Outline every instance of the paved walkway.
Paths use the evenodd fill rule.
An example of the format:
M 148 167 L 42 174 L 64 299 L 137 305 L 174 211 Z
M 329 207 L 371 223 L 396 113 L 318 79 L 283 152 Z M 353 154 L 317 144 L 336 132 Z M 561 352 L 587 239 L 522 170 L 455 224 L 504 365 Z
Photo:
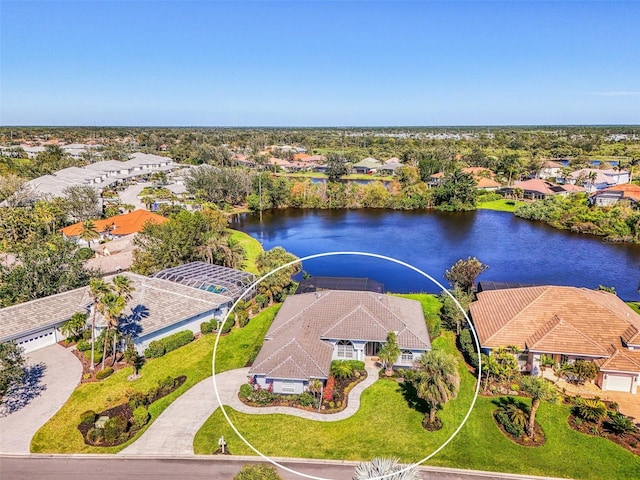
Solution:
M 25 355 L 27 368 L 27 376 L 23 387 L 6 397 L 0 411 L 0 453 L 23 454 L 29 454 L 31 440 L 36 431 L 43 425 L 62 407 L 81 380 L 82 366 L 76 357 L 68 350 L 56 344 Z
M 154 422 L 139 439 L 122 451 L 120 455 L 159 455 L 174 456 L 193 455 L 193 442 L 195 435 L 209 417 L 219 407 L 213 385 L 213 378 L 209 377 L 191 388 L 172 403 Z M 355 414 L 359 408 L 361 393 L 378 379 L 378 370 L 372 366 L 366 365 L 368 377 L 351 390 L 347 407 L 340 412 L 333 414 L 325 414 L 287 407 L 251 407 L 242 403 L 237 397 L 241 384 L 246 383 L 249 367 L 225 372 L 216 375 L 216 381 L 222 402 L 237 411 L 252 414 L 273 414 L 278 413 L 291 415 L 311 420 L 327 422 L 343 420 Z

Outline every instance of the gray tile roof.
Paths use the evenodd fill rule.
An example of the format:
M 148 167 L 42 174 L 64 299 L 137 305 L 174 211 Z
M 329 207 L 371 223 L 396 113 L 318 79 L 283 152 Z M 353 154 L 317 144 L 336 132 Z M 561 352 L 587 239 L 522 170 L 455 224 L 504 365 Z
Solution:
M 373 292 L 343 291 L 325 291 L 291 296 L 287 298 L 266 335 L 265 342 L 249 373 L 253 375 L 266 375 L 272 378 L 328 378 L 333 349 L 332 345 L 325 340 L 357 340 L 377 342 L 385 342 L 389 331 L 398 331 L 398 345 L 403 349 L 429 350 L 431 346 L 421 305 L 416 301 Z
M 130 279 L 135 290 L 132 294 L 132 298 L 122 316 L 124 325 L 134 322 L 138 324 L 137 332 L 138 336 L 146 335 L 189 318 L 214 310 L 218 307 L 233 301 L 230 297 L 209 292 L 162 279 L 146 277 L 128 272 L 122 274 Z M 88 286 L 78 289 L 0 309 L 0 341 L 11 339 L 66 321 L 75 313 L 81 311 L 88 312 L 92 304 L 92 300 L 88 292 Z M 96 325 L 104 325 L 104 319 L 97 314 Z M 114 276 L 109 276 L 104 279 L 110 281 Z

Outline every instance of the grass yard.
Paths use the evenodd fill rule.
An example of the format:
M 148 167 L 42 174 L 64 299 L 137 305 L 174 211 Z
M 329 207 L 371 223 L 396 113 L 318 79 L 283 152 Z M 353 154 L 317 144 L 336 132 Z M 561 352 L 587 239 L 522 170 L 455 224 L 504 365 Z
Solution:
M 515 212 L 516 206 L 514 200 L 510 199 L 501 199 L 485 202 L 479 202 L 477 206 L 478 209 L 484 209 L 498 211 L 511 212 Z
M 627 302 L 627 305 L 631 308 L 637 313 L 640 314 L 640 302 Z
M 263 250 L 262 246 L 258 240 L 243 232 L 230 229 L 231 234 L 231 238 L 239 242 L 240 245 L 244 248 L 246 256 L 243 266 L 244 270 L 258 275 L 259 273 L 255 263 L 255 261 Z
M 403 395 L 400 384 L 387 380 L 380 380 L 363 392 L 361 408 L 355 415 L 343 421 L 329 423 L 310 421 L 283 415 L 248 415 L 227 409 L 238 430 L 265 455 L 352 460 L 367 460 L 374 456 L 398 456 L 402 461 L 411 462 L 420 460 L 438 448 L 458 425 L 469 406 L 473 395 L 474 378 L 461 363 L 461 391 L 457 400 L 445 406 L 438 414 L 444 420 L 444 428 L 438 432 L 427 432 L 421 426 L 422 413 L 409 407 Z M 457 437 L 442 451 L 429 461 L 430 465 L 528 474 L 589 479 L 604 479 L 637 478 L 640 470 L 640 458 L 604 439 L 584 435 L 574 431 L 567 424 L 569 406 L 544 404 L 540 408 L 537 418 L 547 435 L 547 444 L 536 448 L 518 446 L 503 435 L 493 421 L 492 412 L 495 408 L 492 398 L 479 397 L 472 415 Z M 197 454 L 209 454 L 217 449 L 217 439 L 224 434 L 233 455 L 248 455 L 255 454 L 234 434 L 218 408 L 195 437 L 194 449 Z M 433 341 L 435 347 L 456 353 L 452 333 L 446 333 Z
M 114 447 L 97 447 L 86 445 L 77 427 L 82 413 L 90 409 L 98 412 L 125 402 L 132 391 L 148 392 L 159 380 L 168 376 L 175 377 L 186 374 L 187 380 L 178 390 L 152 404 L 149 409 L 151 420 L 141 433 L 179 396 L 194 385 L 212 374 L 212 354 L 216 335 L 206 335 L 191 343 L 156 359 L 149 360 L 141 369 L 142 377 L 132 382 L 126 379 L 132 372 L 132 368 L 124 368 L 101 382 L 83 384 L 76 388 L 67 402 L 34 436 L 31 443 L 31 452 L 36 453 L 116 453 L 134 441 L 140 434 L 124 444 Z M 251 320 L 247 326 L 242 329 L 235 329 L 227 336 L 221 338 L 218 346 L 216 370 L 221 371 L 244 367 L 256 344 L 261 343 L 279 308 L 278 304 L 268 308 Z

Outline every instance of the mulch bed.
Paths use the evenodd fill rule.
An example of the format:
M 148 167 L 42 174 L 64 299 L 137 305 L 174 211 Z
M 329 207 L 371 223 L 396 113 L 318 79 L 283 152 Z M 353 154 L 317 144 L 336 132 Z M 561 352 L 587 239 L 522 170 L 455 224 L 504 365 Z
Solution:
M 335 379 L 334 394 L 334 408 L 329 408 L 329 402 L 323 401 L 320 410 L 317 407 L 300 405 L 297 400 L 290 399 L 288 395 L 277 395 L 274 401 L 266 405 L 262 405 L 237 397 L 245 404 L 252 407 L 266 407 L 281 406 L 295 408 L 302 410 L 326 414 L 331 414 L 339 412 L 345 409 L 348 403 L 348 394 L 344 393 L 346 388 L 350 386 L 349 391 L 353 389 L 353 387 L 367 378 L 366 370 L 362 370 L 359 377 L 354 376 L 344 379 Z M 341 406 L 337 406 L 337 402 L 341 402 Z
M 127 431 L 118 438 L 110 442 L 106 441 L 104 438 L 98 443 L 90 442 L 87 438 L 87 434 L 94 426 L 94 424 L 79 424 L 77 428 L 82 433 L 85 444 L 95 446 L 101 446 L 105 447 L 121 445 L 136 435 L 140 429 L 135 426 L 133 422 L 133 411 L 128 402 L 105 410 L 98 413 L 98 416 L 106 416 L 110 418 L 119 417 L 124 418 L 127 422 Z M 176 390 L 183 385 L 187 377 L 183 375 L 175 378 L 175 384 L 173 388 L 160 396 L 156 396 L 151 402 L 152 403 L 169 394 Z
M 579 421 L 573 414 L 568 417 L 568 423 L 571 428 L 578 432 L 593 436 L 605 438 L 611 441 L 635 454 L 640 456 L 640 432 L 622 435 L 617 435 L 607 430 L 605 425 L 606 419 L 601 420 L 598 422 Z M 593 432 L 594 427 L 597 428 L 597 433 Z
M 90 360 L 85 356 L 84 352 L 75 349 L 71 351 L 82 364 L 83 372 L 81 379 L 81 383 L 89 383 L 99 381 L 101 381 L 95 378 L 95 374 L 101 370 L 101 362 L 96 365 L 94 371 L 90 371 Z M 106 358 L 105 366 L 111 366 L 116 371 L 129 366 L 131 366 L 122 359 L 123 355 L 119 352 L 116 358 L 116 362 L 112 365 L 113 360 L 112 356 Z M 58 343 L 65 348 L 69 348 L 75 344 L 67 344 L 63 341 Z
M 521 437 L 516 437 L 505 430 L 501 423 L 496 420 L 495 415 L 492 415 L 494 422 L 503 434 L 513 442 L 521 446 L 534 447 L 543 446 L 546 442 L 546 438 L 542 429 L 538 422 L 535 422 L 534 431 L 534 437 L 530 438 L 525 432 Z

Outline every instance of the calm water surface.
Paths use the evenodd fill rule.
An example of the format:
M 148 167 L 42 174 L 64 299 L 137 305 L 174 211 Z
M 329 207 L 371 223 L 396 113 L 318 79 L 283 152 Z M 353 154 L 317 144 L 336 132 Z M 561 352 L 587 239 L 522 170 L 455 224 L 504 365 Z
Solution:
M 410 263 L 447 286 L 443 273 L 459 259 L 474 256 L 490 267 L 478 279 L 529 284 L 551 284 L 581 286 L 595 289 L 599 285 L 614 286 L 620 297 L 626 300 L 640 300 L 637 290 L 640 279 L 640 246 L 602 243 L 601 239 L 557 230 L 540 223 L 517 218 L 510 213 L 481 210 L 474 212 L 456 213 L 374 210 L 305 210 L 287 209 L 264 214 L 261 223 L 257 215 L 241 215 L 236 218 L 234 227 L 256 237 L 266 249 L 281 246 L 300 257 L 331 251 L 357 251 L 380 254 Z M 307 261 L 303 265 L 304 270 L 315 275 L 369 277 L 384 283 L 386 290 L 400 292 L 436 292 L 440 289 L 430 281 L 406 268 L 387 261 L 357 256 L 333 256 Z

